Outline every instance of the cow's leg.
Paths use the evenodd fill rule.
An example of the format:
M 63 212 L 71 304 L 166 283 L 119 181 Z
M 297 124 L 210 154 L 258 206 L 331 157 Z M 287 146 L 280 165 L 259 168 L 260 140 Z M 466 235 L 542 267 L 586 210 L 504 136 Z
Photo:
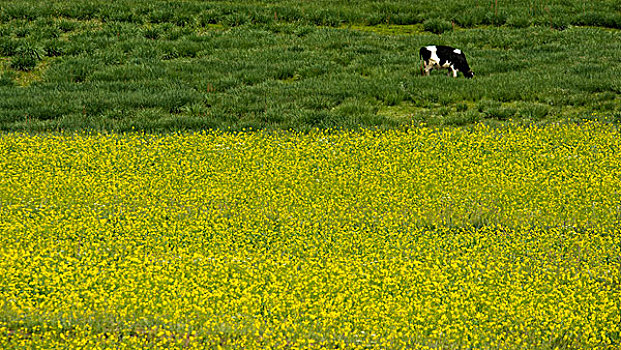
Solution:
M 424 74 L 425 76 L 429 76 L 430 75 L 430 71 L 433 69 L 433 65 L 431 64 L 427 64 L 425 65 Z
M 452 72 L 452 75 L 455 79 L 457 76 L 458 71 L 456 70 L 455 69 L 452 65 L 450 68 L 449 74 L 450 73 Z

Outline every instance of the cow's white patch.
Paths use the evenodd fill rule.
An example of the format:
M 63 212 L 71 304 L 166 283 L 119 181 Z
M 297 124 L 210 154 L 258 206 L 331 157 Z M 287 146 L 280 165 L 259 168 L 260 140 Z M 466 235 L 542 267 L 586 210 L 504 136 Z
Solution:
M 439 65 L 440 61 L 440 59 L 437 55 L 437 48 L 434 44 L 434 46 L 427 46 L 426 49 L 430 51 L 431 54 L 429 60 L 429 64 L 433 66 L 435 65 Z
M 455 49 L 453 52 L 457 54 L 461 54 L 462 53 L 460 49 Z

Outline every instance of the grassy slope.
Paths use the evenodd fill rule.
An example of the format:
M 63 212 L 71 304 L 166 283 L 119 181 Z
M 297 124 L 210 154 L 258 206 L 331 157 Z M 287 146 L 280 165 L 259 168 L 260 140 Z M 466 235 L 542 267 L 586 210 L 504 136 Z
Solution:
M 621 74 L 619 18 L 619 4 L 605 0 L 596 7 L 576 1 L 522 4 L 515 2 L 424 3 L 413 7 L 402 1 L 380 2 L 362 1 L 351 7 L 342 2 L 305 2 L 277 1 L 240 4 L 229 2 L 163 2 L 153 3 L 126 1 L 109 4 L 98 2 L 56 2 L 46 5 L 33 5 L 23 1 L 9 1 L 0 6 L 0 128 L 6 130 L 81 129 L 129 130 L 133 128 L 155 131 L 207 128 L 288 128 L 380 126 L 389 127 L 418 122 L 443 125 L 515 119 L 527 122 L 596 117 L 618 120 L 621 112 Z M 428 78 L 419 77 L 418 47 L 434 43 L 452 45 L 464 49 L 477 76 L 475 80 L 449 79 L 439 72 Z M 586 23 L 604 27 L 575 27 Z

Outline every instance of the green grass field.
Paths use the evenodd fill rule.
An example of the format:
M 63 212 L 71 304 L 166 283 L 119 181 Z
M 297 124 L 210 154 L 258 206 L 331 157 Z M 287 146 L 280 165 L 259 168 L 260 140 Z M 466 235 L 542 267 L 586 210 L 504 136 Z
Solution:
M 0 130 L 128 130 L 167 131 L 210 128 L 231 129 L 287 129 L 381 127 L 388 128 L 411 124 L 454 125 L 515 120 L 526 123 L 565 120 L 595 119 L 617 121 L 621 118 L 621 58 L 620 6 L 617 2 L 553 1 L 506 2 L 500 1 L 438 2 L 426 1 L 413 6 L 404 1 L 325 1 L 270 1 L 245 4 L 224 1 L 142 2 L 61 1 L 36 4 L 26 1 L 4 1 L 0 6 Z M 431 44 L 446 44 L 463 49 L 477 77 L 473 80 L 449 79 L 440 71 L 429 77 L 420 77 L 419 47 Z

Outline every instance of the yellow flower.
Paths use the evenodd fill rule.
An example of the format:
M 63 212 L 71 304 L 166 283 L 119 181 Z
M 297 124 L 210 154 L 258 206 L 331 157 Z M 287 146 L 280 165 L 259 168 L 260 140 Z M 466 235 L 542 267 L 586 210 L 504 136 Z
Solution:
M 341 346 L 347 348 L 575 347 L 620 346 L 620 333 L 621 179 L 615 175 L 621 167 L 621 139 L 615 125 L 590 124 L 493 128 L 481 125 L 467 129 L 435 129 L 289 132 L 236 134 L 211 132 L 171 135 L 50 134 L 46 135 L 4 134 L 0 139 L 0 347 L 177 348 L 309 348 Z

